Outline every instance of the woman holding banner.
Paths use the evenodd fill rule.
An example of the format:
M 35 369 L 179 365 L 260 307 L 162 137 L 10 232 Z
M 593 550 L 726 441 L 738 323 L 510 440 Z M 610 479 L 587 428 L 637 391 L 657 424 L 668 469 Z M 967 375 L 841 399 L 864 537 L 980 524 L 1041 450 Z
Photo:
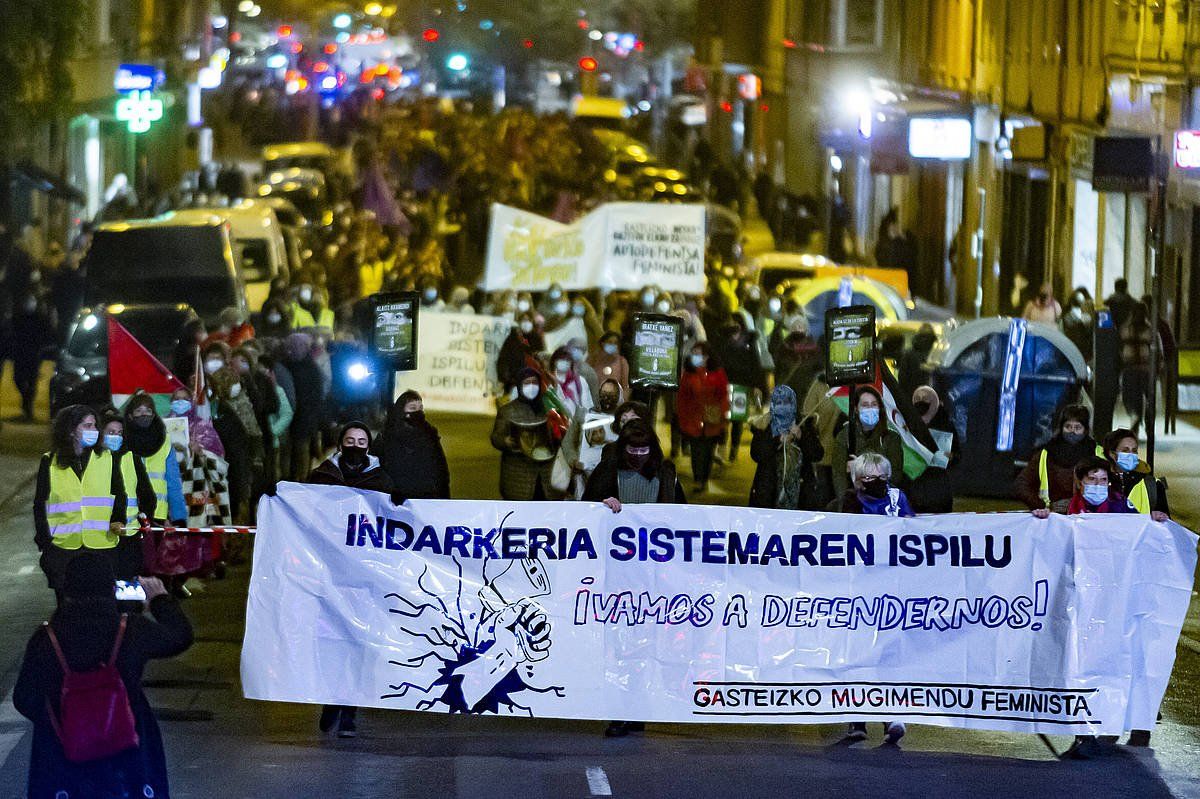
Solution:
M 391 479 L 381 466 L 378 457 L 369 454 L 371 435 L 367 425 L 361 422 L 348 422 L 341 430 L 338 440 L 338 450 L 309 474 L 306 482 L 313 484 L 343 486 L 366 491 L 373 491 L 391 495 L 394 489 Z M 351 738 L 357 736 L 356 719 L 357 707 L 326 705 L 322 711 L 319 722 L 321 732 L 328 732 L 336 725 L 338 738 Z
M 891 468 L 890 474 L 902 475 L 903 465 L 903 444 L 898 434 L 889 429 L 884 413 L 884 405 L 881 393 L 871 385 L 857 388 L 857 418 L 850 421 L 837 435 L 834 441 L 832 460 L 832 476 L 836 498 L 840 498 L 850 487 L 850 467 L 854 460 L 866 453 L 876 453 L 886 458 Z M 853 426 L 853 447 L 849 446 L 851 427 Z
M 518 372 L 516 382 L 518 397 L 499 408 L 491 436 L 492 445 L 501 452 L 500 491 L 502 499 L 512 501 L 542 500 L 559 497 L 551 485 L 551 477 L 558 443 L 551 441 L 541 375 L 535 370 L 526 366 Z

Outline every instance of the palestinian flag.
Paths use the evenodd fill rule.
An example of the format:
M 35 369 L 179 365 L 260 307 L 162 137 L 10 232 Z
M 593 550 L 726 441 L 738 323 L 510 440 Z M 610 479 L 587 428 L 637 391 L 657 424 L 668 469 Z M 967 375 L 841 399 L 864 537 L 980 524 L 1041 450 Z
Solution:
M 911 479 L 916 479 L 931 465 L 937 452 L 937 446 L 925 425 L 913 407 L 909 397 L 901 397 L 898 383 L 885 364 L 877 369 L 877 379 L 872 385 L 882 394 L 884 404 L 883 415 L 889 427 L 901 437 L 904 450 L 904 472 Z M 844 414 L 849 414 L 850 386 L 831 388 L 828 395 Z
M 120 410 L 131 396 L 140 389 L 151 395 L 159 414 L 165 416 L 169 411 L 171 394 L 178 389 L 187 387 L 164 366 L 116 319 L 109 315 L 108 322 L 108 374 L 113 405 Z

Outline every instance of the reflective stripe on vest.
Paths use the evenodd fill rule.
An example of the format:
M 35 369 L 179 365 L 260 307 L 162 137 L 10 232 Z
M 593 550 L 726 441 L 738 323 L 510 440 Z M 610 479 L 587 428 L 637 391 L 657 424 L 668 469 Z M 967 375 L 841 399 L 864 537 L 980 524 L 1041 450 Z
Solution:
M 1043 449 L 1040 456 L 1039 473 L 1040 486 L 1039 489 L 1039 496 L 1047 508 L 1050 503 L 1048 467 L 1048 454 L 1045 448 Z
M 110 452 L 106 451 L 91 453 L 81 480 L 70 467 L 59 467 L 52 461 L 50 471 L 50 489 L 46 504 L 47 521 L 54 545 L 65 550 L 92 549 L 108 549 L 115 546 L 117 538 L 109 531 L 114 499 L 111 492 L 114 462 Z
M 140 511 L 137 493 L 137 476 L 134 455 L 127 451 L 121 454 L 119 463 L 127 497 L 126 532 L 127 536 L 134 535 L 139 531 L 139 525 L 129 523 L 134 521 Z
M 166 437 L 160 449 L 148 457 L 143 459 L 147 474 L 154 491 L 157 501 L 153 517 L 159 519 L 167 519 L 169 512 L 167 496 L 166 470 L 168 457 L 174 457 L 174 452 L 168 436 Z

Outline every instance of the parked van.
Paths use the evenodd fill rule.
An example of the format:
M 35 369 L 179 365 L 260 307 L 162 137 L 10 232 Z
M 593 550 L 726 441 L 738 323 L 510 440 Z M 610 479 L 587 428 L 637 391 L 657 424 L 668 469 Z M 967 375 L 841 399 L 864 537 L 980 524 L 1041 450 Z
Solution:
M 207 208 L 182 210 L 164 215 L 165 219 L 190 220 L 213 216 L 227 222 L 236 266 L 245 288 L 248 306 L 255 311 L 261 308 L 268 295 L 271 281 L 277 277 L 288 277 L 290 270 L 288 251 L 282 228 L 272 208 L 260 201 L 242 200 L 229 208 Z
M 235 263 L 227 225 L 221 218 L 208 214 L 181 219 L 169 214 L 162 217 L 107 223 L 95 229 L 90 248 L 82 264 L 85 276 L 85 304 L 188 304 L 207 323 L 214 323 L 222 310 L 231 307 L 247 312 L 244 287 Z

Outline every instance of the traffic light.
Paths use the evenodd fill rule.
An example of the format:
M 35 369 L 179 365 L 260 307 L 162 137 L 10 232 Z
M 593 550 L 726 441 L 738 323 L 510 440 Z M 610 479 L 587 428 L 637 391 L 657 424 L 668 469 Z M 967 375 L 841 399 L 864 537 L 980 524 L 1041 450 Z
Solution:
M 438 30 L 433 28 L 427 28 L 422 33 L 422 38 L 427 42 L 432 43 L 438 41 L 440 34 Z
M 578 62 L 580 69 L 586 72 L 592 72 L 596 70 L 598 65 L 597 60 L 590 56 L 581 57 Z

